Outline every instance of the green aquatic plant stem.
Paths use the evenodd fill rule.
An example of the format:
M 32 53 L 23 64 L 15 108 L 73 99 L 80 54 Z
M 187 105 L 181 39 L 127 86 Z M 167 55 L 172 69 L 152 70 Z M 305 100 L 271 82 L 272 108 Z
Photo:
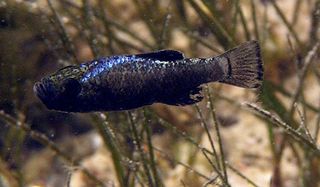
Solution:
M 260 41 L 258 40 L 260 40 L 259 32 L 259 28 L 257 19 L 256 8 L 256 1 L 254 0 L 250 0 L 251 10 L 251 15 L 253 20 L 254 26 L 254 31 L 256 40 Z
M 292 98 L 293 96 L 293 94 L 288 91 L 284 88 L 271 82 L 270 81 L 270 85 L 277 91 L 282 94 L 286 97 L 288 98 Z M 301 103 L 306 106 L 306 107 L 312 111 L 317 113 L 318 112 L 318 108 L 312 104 L 304 100 L 302 100 Z
M 216 176 L 211 177 L 211 179 L 207 181 L 207 182 L 202 185 L 202 187 L 206 187 L 212 184 L 216 185 L 220 187 L 222 185 L 217 184 L 217 181 L 215 184 L 215 182 L 218 178 L 219 176 L 218 175 Z
M 196 34 L 192 32 L 185 29 L 183 29 L 181 30 L 197 42 L 207 48 L 213 51 L 218 54 L 222 54 L 223 52 L 224 51 L 210 44 L 206 41 L 204 40 Z
M 288 114 L 289 113 L 287 108 L 284 105 L 279 99 L 276 95 L 276 90 L 275 90 L 270 82 L 271 81 L 265 80 L 264 81 L 263 85 L 261 89 L 261 93 L 260 98 L 265 108 L 275 111 L 276 114 L 287 123 L 297 128 L 299 126 L 297 122 L 291 118 L 290 117 Z
M 90 30 L 90 32 L 88 32 L 88 39 L 89 45 L 95 58 L 99 57 L 102 55 L 99 48 L 99 42 L 96 36 L 97 36 L 98 33 L 97 32 L 94 23 L 94 16 L 92 8 L 90 4 L 89 0 L 82 0 L 83 8 L 82 14 L 83 14 L 84 25 L 86 30 Z
M 143 108 L 144 122 L 145 127 L 144 127 L 146 130 L 147 142 L 149 153 L 150 162 L 150 166 L 152 170 L 154 180 L 155 184 L 156 187 L 160 187 L 163 186 L 161 179 L 157 171 L 157 166 L 154 153 L 154 149 L 153 148 L 151 136 L 152 136 L 152 130 L 148 121 L 150 119 L 148 113 L 147 109 L 145 108 Z
M 294 7 L 294 8 L 291 24 L 292 26 L 296 25 L 297 22 L 301 11 L 301 9 L 302 5 L 301 7 L 302 0 L 296 0 Z
M 81 37 L 86 39 L 94 57 L 96 58 L 96 57 L 100 56 L 99 49 L 98 41 L 96 38 L 97 33 L 93 21 L 93 17 L 92 10 L 88 1 L 89 0 L 82 0 L 82 2 L 83 6 L 80 8 L 72 6 L 70 7 L 73 8 L 77 8 L 77 9 L 82 16 L 80 17 L 75 14 L 77 13 L 73 13 L 73 11 L 67 8 L 66 8 L 65 12 L 72 20 L 71 24 L 78 30 L 79 34 Z M 70 6 L 70 4 L 66 2 L 62 1 L 62 6 Z
M 108 18 L 106 18 L 107 23 L 111 25 L 109 26 L 113 26 L 119 30 L 127 34 L 131 37 L 139 42 L 149 49 L 154 49 L 154 47 L 143 39 L 137 35 L 133 32 L 131 31 L 126 27 L 125 27 L 122 25 Z
M 184 138 L 193 145 L 197 147 L 197 148 L 203 152 L 205 152 L 211 155 L 211 156 L 215 156 L 215 154 L 206 148 L 203 147 L 195 140 L 188 134 L 186 132 L 182 132 L 178 130 L 175 126 L 173 126 L 170 124 L 160 119 L 159 121 L 161 125 L 165 127 L 170 129 L 171 130 L 175 133 L 183 137 Z M 212 163 L 209 157 L 206 157 L 206 158 L 212 165 L 214 169 L 217 173 L 221 173 L 219 169 Z M 220 174 L 222 180 L 226 182 L 225 178 L 223 174 Z M 218 163 L 219 165 L 219 160 L 216 160 Z M 226 183 L 225 183 L 226 185 L 228 184 Z
M 114 39 L 114 34 L 108 21 L 107 22 L 107 18 L 104 7 L 106 6 L 104 0 L 99 0 L 98 3 L 99 7 L 98 5 L 97 11 L 94 11 L 95 15 L 96 13 L 97 18 L 100 18 L 102 20 L 105 30 L 105 34 L 107 35 L 108 39 L 108 45 L 107 43 L 108 49 L 110 54 L 114 54 L 115 52 L 115 50 L 113 46 L 114 42 L 113 37 Z
M 197 111 L 201 121 L 201 125 L 204 129 L 208 137 L 209 142 L 211 147 L 214 154 L 214 158 L 218 164 L 217 169 L 221 170 L 221 167 L 220 167 L 218 154 L 217 154 L 215 146 L 214 147 L 213 139 L 209 130 L 209 128 L 206 122 L 200 109 L 198 105 L 196 103 L 195 107 Z
M 202 113 L 198 105 L 196 103 L 195 107 L 199 115 L 202 125 L 203 129 L 204 128 L 209 140 L 209 142 L 211 146 L 213 153 L 213 157 L 216 162 L 217 162 L 217 166 L 215 166 L 215 165 L 208 156 L 206 152 L 202 148 L 202 152 L 209 162 L 210 164 L 213 168 L 218 174 L 222 181 L 224 181 L 225 185 L 228 186 L 229 186 L 228 181 L 224 178 L 226 178 L 220 171 L 222 168 L 219 157 L 218 157 L 215 146 L 214 147 L 213 139 L 210 133 L 208 125 L 205 121 Z
M 7 114 L 2 111 L 0 111 L 0 119 L 1 119 L 7 122 L 7 124 L 13 127 L 15 127 L 23 131 L 27 134 L 33 139 L 37 141 L 43 145 L 46 146 L 60 157 L 66 161 L 71 165 L 74 167 L 76 167 L 80 168 L 82 172 L 86 175 L 99 186 L 105 186 L 104 182 L 103 182 L 97 178 L 96 177 L 96 176 L 89 172 L 86 168 L 82 167 L 79 161 L 75 160 L 71 157 L 65 152 L 60 149 L 55 143 L 48 138 L 45 134 L 32 130 L 29 125 L 20 121 L 19 121 Z
M 182 132 L 175 127 L 164 121 L 160 119 L 159 121 L 160 125 L 164 126 L 164 127 L 169 129 L 170 130 L 174 133 L 182 137 L 187 141 L 196 147 L 203 152 L 204 152 L 211 155 L 212 156 L 214 156 L 214 153 L 209 150 L 208 149 L 203 147 L 194 140 L 188 133 L 184 132 Z M 242 104 L 238 104 L 239 108 L 241 105 Z M 208 177 L 207 178 L 208 180 L 212 180 Z M 221 173 L 219 170 L 216 171 L 220 172 Z M 190 167 L 191 169 L 191 166 L 187 166 Z M 245 176 L 244 174 L 241 175 Z M 223 176 L 222 173 L 221 176 Z M 237 172 L 236 174 L 238 174 Z M 247 176 L 246 178 L 248 178 Z
M 283 12 L 278 5 L 275 0 L 270 0 L 271 3 L 275 9 L 276 12 L 279 16 L 292 35 L 299 47 L 302 47 L 302 43 L 299 38 L 297 33 L 295 31 L 293 27 L 289 22 L 285 16 Z
M 75 49 L 73 42 L 72 42 L 70 37 L 67 32 L 65 27 L 59 15 L 53 6 L 51 0 L 47 0 L 47 4 L 48 4 L 50 10 L 52 11 L 54 19 L 55 22 L 58 26 L 60 37 L 64 46 L 64 47 L 68 53 L 68 54 L 72 56 L 75 62 L 79 63 L 79 61 L 76 54 Z
M 207 180 L 210 180 L 210 177 L 206 176 L 206 175 L 201 173 L 201 172 L 196 170 L 187 164 L 184 163 L 180 161 L 173 158 L 166 153 L 160 149 L 154 146 L 153 145 L 153 149 L 159 153 L 160 153 L 161 156 L 171 161 L 173 161 L 173 162 L 183 166 L 184 167 L 193 172 L 199 176 Z
M 230 47 L 235 45 L 234 39 L 233 39 L 227 31 L 217 19 L 213 16 L 208 16 L 200 7 L 194 0 L 188 0 L 188 1 L 193 8 L 198 14 L 201 19 L 208 25 L 208 27 L 211 31 L 216 37 L 217 40 L 219 41 L 220 45 L 224 47 L 224 49 L 229 49 Z
M 298 142 L 304 143 L 306 145 L 319 156 L 320 156 L 320 150 L 317 146 L 317 145 L 312 142 L 308 139 L 301 133 L 292 128 L 292 127 L 280 119 L 270 113 L 270 112 L 263 109 L 254 104 L 250 103 L 244 103 L 244 106 L 246 106 L 252 109 L 265 118 L 269 121 L 278 126 L 284 129 L 286 134 L 287 134 Z
M 211 160 L 209 156 L 208 156 L 206 151 L 203 149 L 202 148 L 202 152 L 203 154 L 209 162 L 211 166 L 212 166 L 214 170 L 218 175 L 226 186 L 231 186 L 227 183 L 226 179 L 220 171 L 220 168 L 219 170 Z
M 317 52 L 320 46 L 320 42 L 317 42 L 311 49 L 308 53 L 304 59 L 304 61 L 302 69 L 298 72 L 299 76 L 299 79 L 298 86 L 295 91 L 291 104 L 290 116 L 292 117 L 294 112 L 295 107 L 294 106 L 296 103 L 299 97 L 303 94 L 302 90 L 303 90 L 304 83 L 306 76 L 307 72 L 315 57 L 318 53 Z
M 299 132 L 298 132 L 285 122 L 271 114 L 270 112 L 261 108 L 254 104 L 248 103 L 246 103 L 242 104 L 236 101 L 221 95 L 216 96 L 221 99 L 223 99 L 230 103 L 243 108 L 243 106 L 246 106 L 253 109 L 258 112 L 257 116 L 262 118 L 266 120 L 266 121 L 281 127 L 284 129 L 286 134 L 287 134 L 299 143 L 303 143 L 311 148 L 315 153 L 320 155 L 320 150 L 317 146 L 316 144 L 315 144 Z
M 138 36 L 138 35 L 131 31 L 126 27 L 106 16 L 103 10 L 104 6 L 103 0 L 99 0 L 99 5 L 101 5 L 98 9 L 94 9 L 92 10 L 95 17 L 101 20 L 105 26 L 108 38 L 112 43 L 117 44 L 121 47 L 123 44 L 139 51 L 145 51 L 140 48 L 118 38 L 117 38 L 116 34 L 117 30 L 122 32 L 126 34 L 137 41 L 145 47 L 149 49 L 154 50 L 155 48 L 144 39 Z M 83 9 L 81 7 L 74 3 L 69 1 L 68 3 L 67 1 L 67 5 L 80 11 Z M 112 46 L 113 51 L 114 50 L 114 46 Z M 114 51 L 113 52 L 111 51 L 113 55 Z
M 315 144 L 316 143 L 313 138 L 307 126 L 306 127 L 305 113 L 304 113 L 298 108 L 297 104 L 293 106 L 295 107 L 300 119 L 300 125 L 298 129 L 301 129 L 299 128 L 303 129 L 303 130 L 305 133 L 307 137 L 311 142 Z
M 159 50 L 165 48 L 166 48 L 166 44 L 168 39 L 168 33 L 170 21 L 172 17 L 172 16 L 169 11 L 168 12 L 165 17 L 163 22 L 161 34 L 160 35 L 160 40 L 159 38 L 160 43 L 158 47 Z
M 130 128 L 133 133 L 133 139 L 134 143 L 136 146 L 141 158 L 142 164 L 143 167 L 148 180 L 148 185 L 152 187 L 154 187 L 155 186 L 153 181 L 152 176 L 150 172 L 150 170 L 148 166 L 148 161 L 142 147 L 141 137 L 140 137 L 135 123 L 133 119 L 132 113 L 129 111 L 128 110 L 127 115 L 129 120 Z
M 119 184 L 122 187 L 126 187 L 127 185 L 126 183 L 124 169 L 122 163 L 122 156 L 119 147 L 116 143 L 112 132 L 109 126 L 106 115 L 102 113 L 96 113 L 93 117 L 95 123 L 94 123 L 96 127 L 101 135 L 106 146 L 111 153 L 112 157 L 113 164 L 115 169 Z
M 159 9 L 156 9 L 159 7 L 154 6 L 150 6 L 150 4 L 146 2 L 143 2 L 142 4 L 141 0 L 133 0 L 134 3 L 139 14 L 140 14 L 140 18 L 143 19 L 153 37 L 156 42 L 156 48 L 158 48 L 159 49 L 161 41 L 160 42 L 159 32 L 160 34 L 158 27 L 157 29 L 155 22 L 154 24 L 155 19 L 154 14 L 156 11 L 159 15 L 160 13 Z
M 258 187 L 258 185 L 253 182 L 253 181 L 244 175 L 238 170 L 232 166 L 230 164 L 226 163 L 226 166 L 229 168 L 238 175 L 250 184 L 255 187 Z
M 219 10 L 218 11 L 217 5 L 216 7 L 217 1 L 215 0 L 202 0 L 203 4 L 210 10 L 211 14 L 218 18 L 221 19 L 218 21 L 222 22 L 224 20 L 221 20 L 222 17 L 223 19 L 223 14 L 222 16 L 223 12 Z
M 134 49 L 139 52 L 141 53 L 141 52 L 145 51 L 144 48 L 141 47 L 134 44 L 130 43 L 123 39 L 117 38 L 119 37 L 115 37 L 113 38 L 114 40 L 121 48 Z M 127 49 L 126 53 L 129 53 Z
M 240 18 L 243 28 L 245 35 L 247 41 L 251 40 L 251 35 L 247 25 L 247 21 L 246 20 L 240 4 L 239 1 L 240 0 L 237 0 L 236 5 L 236 9 L 237 9 L 240 16 Z
M 182 132 L 179 130 L 174 126 L 160 119 L 159 121 L 160 125 L 161 125 L 166 128 L 167 128 L 173 132 L 174 133 L 182 137 L 190 143 L 199 149 L 199 150 L 203 150 L 209 154 L 213 156 L 214 156 L 214 153 L 209 150 L 208 149 L 203 147 L 187 133 L 186 132 Z
M 23 179 L 21 175 L 21 171 L 15 171 L 11 168 L 10 167 L 8 161 L 1 157 L 0 160 L 0 172 L 2 176 L 2 179 L 6 179 L 7 183 L 9 187 L 17 187 L 21 186 L 22 187 L 24 183 Z M 1 184 L 2 180 L 0 183 L 0 186 L 2 187 Z M 7 186 L 2 186 L 5 187 Z
M 235 8 L 232 9 L 234 10 L 232 14 L 231 24 L 231 28 L 230 30 L 231 34 L 235 39 L 235 35 L 238 28 L 238 18 L 237 20 L 239 11 L 236 7 L 239 0 L 233 0 L 233 8 L 234 6 Z
M 317 116 L 316 125 L 314 133 L 314 137 L 313 135 L 315 142 L 318 142 L 319 135 L 320 129 L 320 106 L 319 108 L 314 111 L 318 114 Z M 314 70 L 313 68 L 313 72 L 315 75 L 319 86 L 320 84 L 320 73 L 318 69 L 317 71 L 316 67 Z M 320 0 L 319 0 L 319 4 L 320 5 L 320 2 Z M 319 9 L 320 11 L 320 6 Z
M 316 143 L 318 140 L 320 129 L 320 110 L 319 108 L 318 113 L 316 124 L 316 128 L 314 134 L 314 139 Z
M 210 89 L 207 85 L 207 91 L 209 99 L 209 104 L 212 117 L 218 140 L 220 150 L 221 158 L 221 162 L 222 168 L 227 185 L 229 185 L 228 180 L 228 176 L 226 167 L 225 162 L 225 157 L 223 147 L 222 138 L 220 134 L 219 124 L 217 118 L 213 101 L 213 99 L 211 95 Z
M 218 98 L 224 99 L 230 103 L 234 104 L 243 108 L 245 106 L 252 109 L 257 112 L 258 112 L 257 116 L 260 117 L 261 117 L 266 120 L 266 121 L 281 127 L 284 129 L 286 134 L 287 134 L 295 140 L 300 143 L 303 143 L 312 149 L 315 153 L 320 155 L 320 150 L 317 146 L 317 145 L 312 142 L 307 138 L 299 132 L 292 128 L 293 127 L 289 125 L 281 119 L 278 118 L 274 115 L 273 115 L 268 111 L 261 108 L 254 104 L 250 103 L 246 103 L 242 104 L 236 101 L 226 97 L 219 95 Z
M 319 41 L 319 34 L 318 34 L 320 30 L 320 0 L 316 0 L 314 3 L 313 7 L 314 7 L 311 14 L 312 15 L 311 20 L 311 25 L 309 37 L 309 42 L 311 46 L 315 44 L 315 43 Z
M 270 35 L 269 30 L 269 22 L 268 15 L 269 17 L 268 10 L 268 6 L 264 6 L 263 8 L 262 29 L 261 33 L 262 32 L 260 39 L 261 44 L 262 48 L 265 48 L 267 39 L 269 39 L 268 36 Z

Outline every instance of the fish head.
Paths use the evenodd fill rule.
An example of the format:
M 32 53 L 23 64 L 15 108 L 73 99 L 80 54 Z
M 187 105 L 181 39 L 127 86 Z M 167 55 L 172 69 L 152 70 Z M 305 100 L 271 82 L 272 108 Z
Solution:
M 77 66 L 67 66 L 48 76 L 41 79 L 41 81 L 35 83 L 33 89 L 35 93 L 46 106 L 49 109 L 57 110 L 62 111 L 74 111 L 77 106 L 77 101 L 80 93 L 82 89 L 82 85 L 81 84 L 80 79 L 84 72 L 84 70 Z

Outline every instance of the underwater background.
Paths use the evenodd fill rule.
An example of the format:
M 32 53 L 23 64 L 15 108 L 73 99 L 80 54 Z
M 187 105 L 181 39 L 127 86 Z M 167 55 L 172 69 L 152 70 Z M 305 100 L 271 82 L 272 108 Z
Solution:
M 44 0 L 0 0 L 0 182 L 0 186 L 70 186 L 75 187 L 98 186 L 252 186 L 292 187 L 299 186 L 315 187 L 320 185 L 320 71 L 319 66 L 320 0 Z M 158 104 L 123 112 L 89 113 L 64 113 L 48 110 L 33 93 L 33 84 L 44 76 L 68 65 L 81 63 L 95 58 L 109 55 L 142 53 L 162 49 L 172 49 L 181 51 L 188 57 L 209 57 L 217 55 L 248 40 L 258 40 L 261 46 L 265 72 L 263 87 L 258 90 L 249 90 L 216 83 L 205 85 L 205 99 L 197 104 L 183 107 Z

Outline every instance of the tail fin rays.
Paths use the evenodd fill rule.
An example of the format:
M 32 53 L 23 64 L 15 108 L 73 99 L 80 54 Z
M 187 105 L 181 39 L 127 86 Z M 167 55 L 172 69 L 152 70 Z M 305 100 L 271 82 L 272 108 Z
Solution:
M 224 58 L 228 59 L 222 63 L 226 63 L 227 60 L 227 64 L 224 64 L 226 74 L 224 79 L 219 81 L 220 82 L 246 88 L 257 88 L 261 86 L 263 77 L 263 63 L 261 58 L 261 54 L 259 44 L 257 41 L 249 41 L 235 48 L 228 51 L 219 57 Z

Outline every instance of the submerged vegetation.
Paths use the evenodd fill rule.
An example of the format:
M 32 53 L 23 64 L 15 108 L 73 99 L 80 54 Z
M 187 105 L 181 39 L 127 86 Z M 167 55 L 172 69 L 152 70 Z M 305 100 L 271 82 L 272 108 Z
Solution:
M 245 186 L 319 186 L 320 182 L 320 77 L 319 66 L 320 0 L 262 0 L 258 1 L 232 0 L 227 1 L 207 0 L 133 0 L 129 1 L 91 0 L 44 0 L 28 1 L 2 0 L 0 4 L 0 124 L 0 186 L 24 186 L 28 185 L 59 186 Z M 169 48 L 183 51 L 187 56 L 194 57 L 215 56 L 247 40 L 258 40 L 262 48 L 266 74 L 262 88 L 256 92 L 234 87 L 216 84 L 205 85 L 205 101 L 191 106 L 177 107 L 158 104 L 124 112 L 73 114 L 48 111 L 32 93 L 33 83 L 45 75 L 69 64 L 76 64 L 99 57 L 115 54 L 131 54 Z

